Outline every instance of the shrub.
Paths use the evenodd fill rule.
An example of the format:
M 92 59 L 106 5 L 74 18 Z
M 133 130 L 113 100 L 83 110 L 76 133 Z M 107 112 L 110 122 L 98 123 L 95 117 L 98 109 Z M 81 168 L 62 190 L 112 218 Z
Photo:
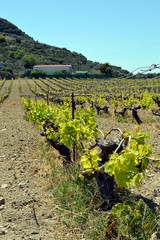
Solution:
M 0 43 L 5 43 L 6 41 L 5 37 L 2 35 L 0 35 Z

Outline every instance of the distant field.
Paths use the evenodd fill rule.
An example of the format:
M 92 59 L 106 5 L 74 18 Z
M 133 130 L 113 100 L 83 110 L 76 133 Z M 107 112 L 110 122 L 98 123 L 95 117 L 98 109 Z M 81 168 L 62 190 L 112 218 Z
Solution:
M 48 79 L 50 78 L 42 79 L 28 79 L 24 79 L 14 80 L 14 82 L 18 81 L 18 84 L 20 88 L 21 92 L 25 94 L 36 95 L 36 92 L 53 95 L 61 95 L 70 94 L 74 91 L 74 94 L 91 94 L 98 97 L 100 96 L 104 97 L 110 97 L 115 98 L 121 96 L 125 96 L 131 95 L 139 98 L 142 93 L 146 90 L 153 94 L 154 93 L 160 94 L 160 78 L 154 79 L 109 79 L 105 80 L 99 79 L 81 79 L 59 78 Z M 9 84 L 10 80 L 5 81 L 2 87 L 1 85 L 2 79 L 0 85 L 0 95 L 4 94 Z

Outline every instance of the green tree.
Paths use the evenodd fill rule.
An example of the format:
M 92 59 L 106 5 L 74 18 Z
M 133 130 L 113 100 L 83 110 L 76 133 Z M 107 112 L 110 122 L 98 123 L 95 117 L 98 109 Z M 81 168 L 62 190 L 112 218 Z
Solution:
M 24 67 L 28 69 L 32 69 L 33 67 L 36 63 L 36 59 L 34 55 L 30 54 L 26 55 L 25 55 L 23 59 L 24 65 Z
M 6 40 L 4 36 L 2 35 L 0 35 L 0 43 L 2 43 L 6 42 Z
M 14 52 L 14 57 L 17 59 L 21 59 L 23 57 L 24 53 L 24 51 L 23 50 L 19 50 L 19 49 Z
M 109 63 L 105 63 L 101 65 L 100 68 L 99 67 L 101 73 L 106 75 L 107 77 L 111 77 L 112 75 L 112 69 Z

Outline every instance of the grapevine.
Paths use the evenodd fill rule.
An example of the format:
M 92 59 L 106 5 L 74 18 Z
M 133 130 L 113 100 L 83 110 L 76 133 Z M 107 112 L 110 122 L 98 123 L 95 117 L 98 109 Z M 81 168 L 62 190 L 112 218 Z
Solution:
M 99 133 L 97 124 L 94 119 L 94 114 L 93 109 L 89 108 L 85 111 L 81 108 L 76 112 L 75 119 L 72 119 L 71 111 L 68 111 L 68 106 L 56 107 L 55 105 L 47 106 L 45 102 L 39 101 L 35 102 L 33 101 L 29 101 L 23 98 L 23 103 L 28 110 L 29 108 L 29 112 L 27 113 L 28 119 L 38 124 L 41 129 L 44 123 L 44 119 L 49 119 L 49 121 L 53 122 L 56 127 L 57 131 L 56 132 L 54 128 L 50 127 L 47 128 L 46 132 L 48 139 L 52 139 L 59 142 L 63 144 L 70 149 L 75 145 L 77 145 L 78 149 L 81 150 L 82 154 L 80 162 L 81 162 L 83 174 L 85 171 L 93 173 L 96 171 L 102 171 L 102 166 L 100 166 L 100 161 L 102 160 L 99 156 L 98 150 L 89 150 L 91 142 L 92 142 L 97 138 Z M 121 150 L 120 152 L 116 151 L 117 147 L 110 153 L 108 161 L 104 163 L 103 167 L 103 171 L 112 176 L 113 176 L 117 184 L 122 187 L 128 187 L 132 184 L 134 184 L 138 187 L 141 181 L 145 174 L 145 170 L 149 167 L 149 159 L 152 153 L 152 149 L 150 144 L 146 144 L 146 142 L 149 138 L 148 134 L 140 131 L 140 130 L 137 126 L 134 131 L 130 132 L 125 131 L 122 135 L 120 141 L 116 146 L 122 142 Z M 104 143 L 104 148 L 107 147 Z
M 71 111 L 68 110 L 68 105 L 59 106 L 53 105 L 48 106 L 45 102 L 40 101 L 36 101 L 36 102 L 23 98 L 22 97 L 23 105 L 29 110 L 25 113 L 27 113 L 27 120 L 32 121 L 37 124 L 41 130 L 45 119 L 49 119 L 51 121 L 58 127 L 59 131 L 55 134 L 52 128 L 47 129 L 47 134 L 49 139 L 53 138 L 54 140 L 58 140 L 66 146 L 70 148 L 74 146 L 76 144 L 79 149 L 81 149 L 81 143 L 85 141 L 92 141 L 97 135 L 98 137 L 98 129 L 97 124 L 94 118 L 94 111 L 90 107 L 86 109 L 80 109 L 77 111 L 74 119 L 72 119 L 72 115 Z
M 51 104 L 48 106 L 44 101 L 36 101 L 36 102 L 23 98 L 23 104 L 27 110 L 27 119 L 37 124 L 42 131 L 42 136 L 46 136 L 51 145 L 57 149 L 63 157 L 67 159 L 67 162 L 71 162 L 71 158 L 70 153 L 74 147 L 79 151 L 81 170 L 81 176 L 89 179 L 95 176 L 102 197 L 113 197 L 114 183 L 121 187 L 125 187 L 127 188 L 133 185 L 140 187 L 141 182 L 145 175 L 146 170 L 149 166 L 152 153 L 152 149 L 151 145 L 145 142 L 149 140 L 149 136 L 147 133 L 140 131 L 138 126 L 132 131 L 126 131 L 122 132 L 119 128 L 120 137 L 115 140 L 106 141 L 106 136 L 98 128 L 98 126 L 95 120 L 95 114 L 93 108 L 89 107 L 85 109 L 81 107 L 76 109 L 74 119 L 73 118 L 71 109 L 68 102 L 62 105 Z M 102 141 L 99 137 L 100 133 L 103 137 Z M 113 129 L 110 131 L 118 129 Z
M 95 108 L 91 107 L 90 106 L 84 109 L 81 106 L 81 102 L 86 102 L 86 98 L 82 97 L 77 97 L 74 104 L 75 110 L 73 119 L 71 104 L 71 100 L 63 97 L 63 104 L 59 105 L 50 103 L 49 107 L 44 101 L 36 101 L 36 102 L 23 98 L 23 104 L 26 109 L 27 119 L 38 125 L 41 131 L 41 136 L 46 136 L 47 140 L 54 148 L 58 150 L 64 160 L 63 165 L 68 167 L 74 164 L 71 154 L 75 145 L 78 151 L 76 165 L 76 167 L 78 162 L 78 175 L 80 180 L 84 182 L 94 178 L 96 182 L 96 188 L 98 188 L 100 199 L 102 202 L 104 209 L 108 210 L 112 208 L 111 212 L 112 216 L 109 220 L 107 229 L 106 230 L 106 237 L 108 237 L 108 232 L 118 236 L 119 232 L 118 224 L 124 225 L 123 219 L 128 214 L 131 221 L 139 221 L 139 219 L 140 213 L 143 218 L 143 213 L 139 212 L 138 204 L 135 200 L 135 212 L 137 207 L 137 212 L 139 215 L 132 213 L 132 206 L 120 203 L 116 204 L 120 193 L 116 194 L 116 189 L 123 190 L 120 188 L 129 188 L 133 185 L 139 188 L 144 177 L 152 162 L 152 146 L 148 142 L 150 139 L 149 134 L 141 131 L 139 126 L 136 126 L 132 131 L 122 131 L 118 128 L 111 129 L 108 133 L 104 133 L 98 128 L 98 124 L 95 120 Z M 122 114 L 124 109 L 133 111 L 133 106 L 139 103 L 138 99 L 134 99 L 133 95 L 121 95 L 117 93 L 121 100 Z M 101 106 L 106 104 L 106 98 L 96 97 L 97 103 Z M 116 108 L 120 100 L 117 101 L 116 98 L 108 98 Z M 111 137 L 112 132 L 114 132 L 117 137 Z M 138 109 L 141 107 L 139 104 L 136 110 Z M 146 108 L 150 108 L 149 103 Z M 149 93 L 153 100 L 153 96 Z
M 141 181 L 145 175 L 145 171 L 149 166 L 149 162 L 152 152 L 152 148 L 150 144 L 146 144 L 146 141 L 149 140 L 149 136 L 146 132 L 141 132 L 137 126 L 131 133 L 127 131 L 123 133 L 121 141 L 119 141 L 119 145 L 117 144 L 118 147 L 114 150 L 112 154 L 110 154 L 108 161 L 102 166 L 99 165 L 99 161 L 97 158 L 97 165 L 90 171 L 91 166 L 90 159 L 86 153 L 82 156 L 81 161 L 83 170 L 83 174 L 86 175 L 86 171 L 90 173 L 91 172 L 93 173 L 94 169 L 105 172 L 111 176 L 113 176 L 117 184 L 121 187 L 128 187 L 133 184 L 139 187 Z M 102 147 L 107 149 L 107 144 Z M 95 155 L 98 156 L 97 152 L 95 152 Z M 119 153 L 120 147 L 121 151 Z M 94 157 L 96 156 L 92 156 L 94 160 Z
M 110 156 L 110 160 L 106 163 L 104 169 L 106 173 L 107 171 L 110 175 L 115 177 L 115 180 L 119 186 L 124 187 L 128 187 L 132 184 L 136 185 L 138 187 L 140 186 L 140 182 L 145 174 L 145 170 L 148 168 L 149 164 L 149 159 L 152 153 L 152 148 L 150 144 L 146 144 L 145 140 L 149 140 L 149 136 L 147 133 L 143 132 L 140 131 L 137 127 L 132 133 L 130 132 L 125 132 L 124 134 L 124 138 L 122 139 L 129 139 L 127 146 L 124 146 L 124 148 L 119 155 L 116 151 Z

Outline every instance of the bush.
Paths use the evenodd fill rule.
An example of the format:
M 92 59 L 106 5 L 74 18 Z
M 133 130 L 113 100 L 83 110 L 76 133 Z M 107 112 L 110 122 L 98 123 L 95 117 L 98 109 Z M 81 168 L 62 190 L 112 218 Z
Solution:
M 5 43 L 6 41 L 5 37 L 2 35 L 0 35 L 0 43 Z
M 24 67 L 28 69 L 32 69 L 33 67 L 36 63 L 36 59 L 34 55 L 30 54 L 29 55 L 25 55 L 23 59 L 24 65 Z
M 108 222 L 108 226 L 106 232 L 106 239 L 113 239 L 140 240 L 148 240 L 155 231 L 160 230 L 159 228 L 158 230 L 158 218 L 156 215 L 142 199 L 141 199 L 137 201 L 135 199 L 131 199 L 128 203 L 119 203 L 112 207 L 112 208 Z
M 38 79 L 39 78 L 46 78 L 46 74 L 42 71 L 35 69 L 37 70 L 35 70 L 31 73 L 31 77 L 34 78 Z
M 0 74 L 1 78 L 3 78 L 10 79 L 15 77 L 12 69 L 7 67 L 8 68 L 0 68 Z

